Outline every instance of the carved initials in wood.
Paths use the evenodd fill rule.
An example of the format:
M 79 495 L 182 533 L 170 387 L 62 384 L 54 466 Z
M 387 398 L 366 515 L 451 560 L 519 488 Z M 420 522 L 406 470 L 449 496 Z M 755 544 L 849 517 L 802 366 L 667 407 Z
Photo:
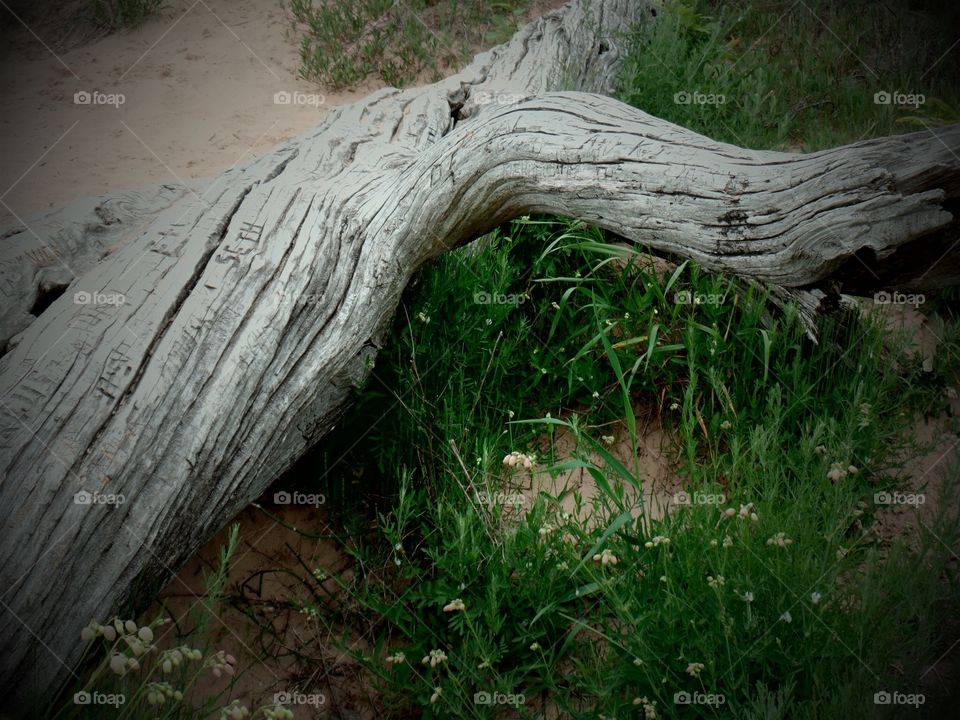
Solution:
M 263 225 L 259 225 L 246 222 L 242 222 L 239 234 L 233 244 L 225 246 L 224 252 L 235 255 L 245 255 L 257 249 L 263 229 Z
M 132 370 L 131 357 L 128 352 L 132 346 L 122 340 L 108 355 L 103 371 L 98 381 L 98 389 L 109 397 L 115 399 L 121 388 L 122 377 L 129 374 Z
M 33 369 L 13 387 L 7 396 L 2 399 L 10 411 L 19 417 L 26 417 L 30 414 L 30 410 L 41 406 L 45 400 L 49 399 L 51 391 L 55 384 L 51 379 L 38 371 Z
M 109 305 L 97 304 L 85 305 L 79 312 L 77 312 L 69 322 L 70 327 L 77 329 L 89 331 L 94 329 L 102 320 L 111 316 L 114 314 L 114 307 Z

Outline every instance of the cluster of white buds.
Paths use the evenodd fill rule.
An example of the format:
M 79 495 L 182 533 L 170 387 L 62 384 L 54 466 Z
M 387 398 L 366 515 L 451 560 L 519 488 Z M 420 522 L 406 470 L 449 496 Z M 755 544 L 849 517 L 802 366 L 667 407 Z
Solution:
M 112 626 L 102 625 L 92 620 L 89 625 L 81 630 L 80 637 L 83 642 L 88 642 L 98 637 L 102 637 L 109 642 L 115 641 L 117 637 L 117 633 Z
M 446 654 L 441 650 L 437 649 L 433 649 L 421 660 L 422 664 L 428 664 L 433 668 L 437 667 L 438 665 L 447 660 Z
M 385 660 L 387 664 L 403 664 L 406 660 L 405 654 L 401 651 L 397 651 L 392 655 L 388 656 Z
M 457 598 L 446 604 L 443 608 L 443 612 L 448 612 L 465 611 L 465 605 L 461 599 Z
M 725 579 L 722 575 L 718 575 L 715 579 L 713 576 L 707 576 L 707 584 L 712 588 L 717 589 L 722 588 L 725 583 Z
M 786 537 L 784 532 L 779 532 L 765 542 L 769 546 L 777 546 L 783 548 L 793 543 L 792 539 Z
M 150 705 L 162 705 L 166 700 L 171 699 L 179 702 L 183 697 L 182 692 L 173 688 L 169 683 L 163 682 L 151 682 L 145 686 L 147 701 Z
M 644 543 L 644 547 L 649 549 L 661 545 L 670 545 L 670 538 L 665 536 L 657 535 L 650 540 Z
M 249 709 L 237 700 L 233 700 L 230 704 L 221 709 L 220 713 L 219 720 L 242 720 L 250 716 Z
M 604 567 L 608 565 L 616 565 L 619 561 L 617 557 L 609 549 L 605 549 L 600 553 L 593 555 L 593 561 L 598 562 Z
M 114 618 L 111 625 L 102 625 L 94 621 L 80 631 L 81 641 L 88 642 L 98 637 L 102 637 L 109 642 L 113 642 L 119 637 L 124 638 L 131 649 L 138 656 L 149 650 L 154 638 L 152 629 L 147 625 L 140 627 L 132 620 L 123 621 L 119 618 Z M 139 652 L 133 648 L 139 648 Z
M 115 644 L 108 663 L 110 670 L 117 675 L 124 676 L 127 672 L 139 670 L 140 666 L 138 658 L 151 651 L 156 652 L 157 648 L 153 645 L 154 635 L 153 630 L 148 625 L 140 626 L 132 620 L 122 620 L 118 618 L 114 618 L 111 624 L 103 625 L 93 621 L 86 627 L 81 630 L 80 637 L 86 643 L 100 636 L 109 643 L 116 643 L 123 642 L 126 646 L 123 651 L 119 650 Z
M 531 469 L 534 465 L 536 461 L 535 456 L 514 451 L 503 457 L 503 465 L 510 467 L 521 467 L 527 470 Z
M 833 482 L 837 482 L 843 479 L 849 475 L 855 475 L 860 471 L 855 465 L 848 465 L 845 469 L 842 464 L 843 463 L 835 462 L 831 464 L 830 469 L 827 474 L 828 479 Z
M 111 671 L 120 676 L 124 675 L 129 671 L 137 671 L 140 667 L 139 663 L 134 657 L 129 657 L 122 653 L 115 653 L 110 657 L 109 666 Z
M 233 676 L 235 673 L 236 659 L 233 655 L 228 654 L 221 650 L 209 657 L 205 662 L 203 667 L 212 669 L 214 676 L 219 677 L 224 673 Z
M 732 507 L 725 509 L 722 513 L 718 524 L 728 518 L 736 516 L 741 520 L 749 520 L 754 523 L 758 523 L 759 519 L 758 515 L 753 510 L 753 502 L 743 505 L 742 503 L 738 512 Z
M 657 716 L 655 706 L 657 701 L 651 701 L 646 697 L 641 697 L 633 699 L 633 705 L 638 706 L 642 706 L 645 720 L 656 720 Z
M 199 649 L 194 649 L 187 646 L 180 646 L 162 652 L 159 659 L 159 664 L 161 669 L 164 674 L 169 674 L 175 669 L 180 667 L 184 660 L 193 661 L 198 661 L 202 659 L 203 655 Z
M 705 669 L 705 665 L 702 663 L 697 662 L 693 663 L 689 663 L 686 669 L 686 672 L 693 677 L 698 678 L 701 672 Z
M 136 634 L 131 633 L 123 635 L 122 637 L 130 652 L 136 657 L 140 657 L 155 647 L 151 644 L 153 639 L 153 633 L 149 627 L 138 628 L 132 623 L 126 627 L 134 626 Z
M 280 705 L 276 705 L 272 707 L 266 707 L 262 709 L 264 720 L 294 720 L 294 715 L 292 711 Z

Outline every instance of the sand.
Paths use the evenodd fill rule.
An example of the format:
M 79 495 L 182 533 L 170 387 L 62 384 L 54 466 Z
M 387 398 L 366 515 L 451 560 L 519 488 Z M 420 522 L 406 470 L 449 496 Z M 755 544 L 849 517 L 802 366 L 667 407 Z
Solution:
M 332 108 L 361 98 L 377 87 L 374 82 L 348 92 L 331 94 L 298 77 L 298 45 L 280 0 L 170 0 L 160 14 L 136 30 L 117 33 L 66 51 L 55 50 L 62 42 L 54 29 L 17 27 L 0 52 L 0 91 L 5 111 L 0 117 L 0 227 L 84 197 L 164 183 L 175 184 L 211 177 L 233 166 L 245 164 L 284 140 L 294 137 L 320 122 Z M 285 93 L 293 102 L 275 102 L 276 93 Z

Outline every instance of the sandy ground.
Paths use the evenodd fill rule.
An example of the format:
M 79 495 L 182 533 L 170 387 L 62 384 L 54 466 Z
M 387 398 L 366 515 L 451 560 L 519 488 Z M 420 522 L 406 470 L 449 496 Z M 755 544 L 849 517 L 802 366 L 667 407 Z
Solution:
M 195 613 L 210 611 L 209 632 L 214 648 L 234 655 L 238 659 L 236 677 L 214 677 L 207 670 L 189 698 L 194 701 L 224 693 L 226 698 L 239 700 L 251 708 L 279 701 L 288 705 L 297 720 L 320 717 L 370 719 L 382 716 L 383 709 L 358 662 L 338 644 L 327 623 L 343 631 L 336 617 L 352 603 L 339 590 L 334 575 L 349 581 L 353 562 L 343 551 L 350 538 L 331 539 L 310 537 L 290 528 L 308 528 L 312 534 L 336 534 L 322 509 L 275 506 L 269 493 L 262 499 L 267 510 L 282 516 L 287 528 L 251 505 L 232 521 L 240 526 L 240 541 L 231 563 L 227 589 L 228 601 L 216 606 L 206 598 L 204 577 L 216 569 L 220 549 L 228 540 L 228 528 L 217 534 L 168 585 L 157 604 L 142 616 L 145 621 L 161 615 L 174 621 L 158 630 L 158 643 L 163 649 L 197 642 Z M 371 653 L 370 639 L 350 629 L 351 651 Z M 323 617 L 309 615 L 302 607 L 315 608 Z
M 4 110 L 0 119 L 0 225 L 63 205 L 78 198 L 162 183 L 177 183 L 210 177 L 235 165 L 244 163 L 319 123 L 332 107 L 359 99 L 376 87 L 372 84 L 338 94 L 327 93 L 296 76 L 299 61 L 296 38 L 288 34 L 289 22 L 279 0 L 169 0 L 161 13 L 137 30 L 118 33 L 67 51 L 55 50 L 61 43 L 54 29 L 18 27 L 0 51 L 0 89 Z M 275 102 L 276 93 L 286 93 L 294 102 Z
M 291 31 L 289 14 L 278 0 L 167 0 L 160 14 L 136 30 L 120 32 L 80 46 L 64 24 L 10 21 L 0 53 L 0 227 L 81 198 L 162 183 L 175 184 L 212 177 L 231 167 L 246 164 L 284 140 L 297 136 L 320 122 L 332 108 L 361 99 L 380 86 L 375 79 L 348 91 L 332 93 L 298 77 L 298 37 Z M 563 5 L 566 0 L 533 0 L 526 19 Z

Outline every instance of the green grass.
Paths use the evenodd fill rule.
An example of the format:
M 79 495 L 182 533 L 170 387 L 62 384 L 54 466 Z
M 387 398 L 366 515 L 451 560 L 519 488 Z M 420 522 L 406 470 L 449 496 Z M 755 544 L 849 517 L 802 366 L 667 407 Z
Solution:
M 163 5 L 163 0 L 88 0 L 88 10 L 94 22 L 99 26 L 110 30 L 129 29 L 139 27 L 148 19 L 157 13 Z
M 289 0 L 291 32 L 300 39 L 301 76 L 335 89 L 356 85 L 372 75 L 387 85 L 402 87 L 425 73 L 438 80 L 444 70 L 469 58 L 475 45 L 499 43 L 509 38 L 527 6 L 527 0 L 506 0 L 492 3 L 479 0 L 362 0 L 346 3 L 329 0 Z
M 960 121 L 960 66 L 954 30 L 960 21 L 960 9 L 955 3 L 942 1 L 902 3 L 854 2 L 838 3 L 821 0 L 755 2 L 736 0 L 729 2 L 676 2 L 637 32 L 620 90 L 623 100 L 650 113 L 718 139 L 745 147 L 774 149 L 802 147 L 807 152 L 855 141 Z M 875 103 L 875 93 L 924 96 L 920 106 Z M 690 103 L 678 103 L 674 96 L 685 93 Z
M 885 707 L 872 704 L 874 692 L 915 687 L 922 662 L 935 660 L 938 611 L 956 599 L 956 583 L 943 584 L 939 574 L 956 531 L 945 522 L 926 537 L 918 558 L 897 550 L 884 563 L 869 529 L 875 491 L 892 485 L 910 442 L 902 435 L 914 412 L 937 405 L 943 379 L 926 377 L 917 361 L 899 356 L 898 342 L 872 320 L 849 317 L 825 323 L 819 345 L 812 345 L 791 316 L 763 324 L 772 309 L 761 292 L 683 265 L 666 284 L 656 281 L 638 261 L 613 270 L 598 231 L 560 220 L 521 220 L 485 239 L 484 250 L 463 249 L 443 257 L 411 288 L 393 336 L 349 420 L 329 445 L 334 449 L 362 436 L 360 451 L 341 464 L 368 477 L 393 478 L 402 488 L 393 508 L 379 518 L 380 533 L 355 550 L 359 566 L 377 569 L 345 586 L 358 603 L 355 615 L 325 621 L 379 629 L 380 650 L 367 658 L 390 707 L 422 708 L 427 717 L 494 717 L 496 708 L 474 703 L 475 693 L 524 694 L 523 716 L 534 716 L 539 703 L 550 702 L 572 717 L 629 717 L 637 697 L 656 701 L 658 717 L 712 716 L 708 706 L 674 706 L 674 693 L 723 695 L 727 711 L 743 717 L 883 717 Z M 672 432 L 687 489 L 727 495 L 724 507 L 692 506 L 655 525 L 632 520 L 633 503 L 618 489 L 637 482 L 632 472 L 612 460 L 592 468 L 604 493 L 593 512 L 603 520 L 594 528 L 560 513 L 556 499 L 543 496 L 517 519 L 505 505 L 486 510 L 474 493 L 509 493 L 501 458 L 512 450 L 539 452 L 533 438 L 561 425 L 581 438 L 583 448 L 603 452 L 599 439 L 611 418 L 626 418 L 621 433 L 633 433 L 630 420 L 636 407 L 655 408 Z M 759 520 L 721 519 L 721 509 L 750 504 Z M 476 293 L 526 299 L 517 305 L 478 304 Z M 826 478 L 835 462 L 858 469 L 836 484 Z M 434 669 L 419 662 L 436 648 L 448 658 Z M 592 559 L 606 549 L 620 561 L 605 568 Z M 466 610 L 444 614 L 443 605 L 460 598 Z M 686 673 L 689 663 L 704 663 L 698 678 Z M 909 669 L 905 676 L 890 673 L 894 660 Z M 384 663 L 399 648 L 408 662 Z M 781 533 L 792 542 L 784 547 L 768 543 Z M 688 296 L 721 303 L 677 303 Z M 646 547 L 659 534 L 671 542 Z

